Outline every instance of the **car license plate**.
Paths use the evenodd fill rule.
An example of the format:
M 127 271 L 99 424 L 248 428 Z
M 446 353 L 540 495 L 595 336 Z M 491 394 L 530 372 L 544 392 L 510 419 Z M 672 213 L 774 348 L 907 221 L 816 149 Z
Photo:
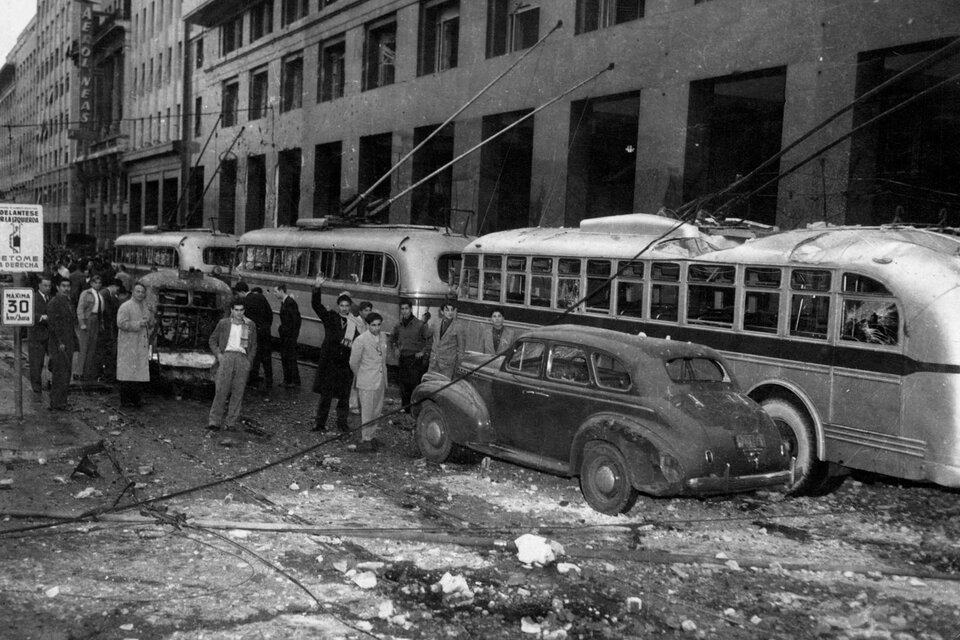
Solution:
M 765 446 L 764 436 L 762 434 L 753 433 L 749 434 L 740 434 L 736 435 L 736 443 L 738 448 L 743 449 L 763 449 Z

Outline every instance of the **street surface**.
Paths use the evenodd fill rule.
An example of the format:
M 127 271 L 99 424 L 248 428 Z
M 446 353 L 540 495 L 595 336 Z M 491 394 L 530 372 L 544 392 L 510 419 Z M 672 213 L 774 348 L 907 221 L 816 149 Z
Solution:
M 0 550 L 0 638 L 689 638 L 744 639 L 847 638 L 957 640 L 960 636 L 960 493 L 936 487 L 898 484 L 881 478 L 850 479 L 832 496 L 793 499 L 775 491 L 707 499 L 642 499 L 626 517 L 603 516 L 586 507 L 577 483 L 497 461 L 436 466 L 422 460 L 401 417 L 380 428 L 385 448 L 373 454 L 355 453 L 350 442 L 310 431 L 318 397 L 308 390 L 314 370 L 302 366 L 303 389 L 248 390 L 244 403 L 245 443 L 225 448 L 205 427 L 210 398 L 199 390 L 180 400 L 155 390 L 141 411 L 120 410 L 117 391 L 70 393 L 78 415 L 109 443 L 106 451 L 92 457 L 101 477 L 71 476 L 78 459 L 8 463 L 0 472 L 9 489 L 0 491 Z M 521 564 L 512 542 L 523 534 L 536 534 L 564 546 L 555 561 L 539 566 Z M 99 509 L 108 512 L 97 520 L 64 520 Z M 389 390 L 386 410 L 396 410 L 396 389 Z M 116 510 L 135 501 L 160 498 L 135 508 Z

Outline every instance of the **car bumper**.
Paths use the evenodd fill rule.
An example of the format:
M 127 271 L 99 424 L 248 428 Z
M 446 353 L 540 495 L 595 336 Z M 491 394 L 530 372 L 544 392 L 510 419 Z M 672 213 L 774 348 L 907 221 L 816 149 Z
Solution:
M 717 477 L 702 477 L 687 479 L 686 484 L 688 491 L 695 493 L 723 493 L 754 490 L 760 488 L 790 483 L 792 479 L 792 472 L 788 470 L 768 473 L 751 475 Z

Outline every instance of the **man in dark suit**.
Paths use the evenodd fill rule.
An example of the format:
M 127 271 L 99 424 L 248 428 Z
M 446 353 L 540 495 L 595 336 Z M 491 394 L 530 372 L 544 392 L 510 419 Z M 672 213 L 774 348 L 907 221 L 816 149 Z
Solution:
M 51 294 L 51 277 L 45 274 L 40 277 L 34 308 L 34 325 L 28 329 L 28 341 L 29 375 L 32 389 L 35 394 L 40 394 L 42 387 L 42 372 L 46 355 L 49 338 L 47 307 Z
M 290 388 L 299 387 L 301 383 L 297 361 L 297 344 L 302 320 L 296 300 L 288 293 L 285 284 L 279 284 L 274 289 L 274 294 L 281 300 L 279 333 L 280 339 L 281 358 L 284 380 L 284 388 Z
M 269 302 L 260 287 L 254 287 L 243 297 L 245 308 L 245 316 L 255 323 L 257 336 L 257 348 L 249 375 L 249 384 L 258 384 L 261 378 L 260 369 L 262 364 L 264 389 L 269 389 L 272 385 L 272 370 L 271 327 L 273 319 L 273 313 Z
M 58 285 L 57 294 L 52 298 L 47 306 L 47 313 L 49 333 L 48 350 L 52 379 L 50 397 L 50 409 L 61 411 L 68 410 L 67 397 L 70 380 L 73 354 L 76 348 L 76 334 L 77 316 L 70 298 L 71 284 L 68 279 L 62 279 Z

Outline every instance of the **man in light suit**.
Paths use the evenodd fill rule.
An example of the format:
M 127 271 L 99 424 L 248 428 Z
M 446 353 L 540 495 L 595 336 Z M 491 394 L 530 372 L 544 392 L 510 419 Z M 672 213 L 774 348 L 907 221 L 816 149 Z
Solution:
M 357 452 L 373 452 L 379 447 L 379 443 L 375 438 L 378 426 L 375 422 L 368 424 L 380 417 L 382 411 L 387 379 L 386 356 L 386 338 L 381 334 L 382 316 L 374 311 L 366 316 L 367 329 L 354 340 L 351 346 L 350 367 L 355 376 L 361 415 L 361 420 L 364 425 L 361 431 L 361 441 L 357 446 Z
M 102 324 L 102 318 L 105 313 L 103 297 L 100 292 L 102 287 L 102 279 L 100 275 L 93 275 L 89 281 L 89 288 L 83 290 L 80 294 L 77 309 L 77 314 L 79 329 L 79 367 L 82 381 L 95 381 L 99 375 L 102 364 L 102 359 L 100 355 L 100 332 Z

